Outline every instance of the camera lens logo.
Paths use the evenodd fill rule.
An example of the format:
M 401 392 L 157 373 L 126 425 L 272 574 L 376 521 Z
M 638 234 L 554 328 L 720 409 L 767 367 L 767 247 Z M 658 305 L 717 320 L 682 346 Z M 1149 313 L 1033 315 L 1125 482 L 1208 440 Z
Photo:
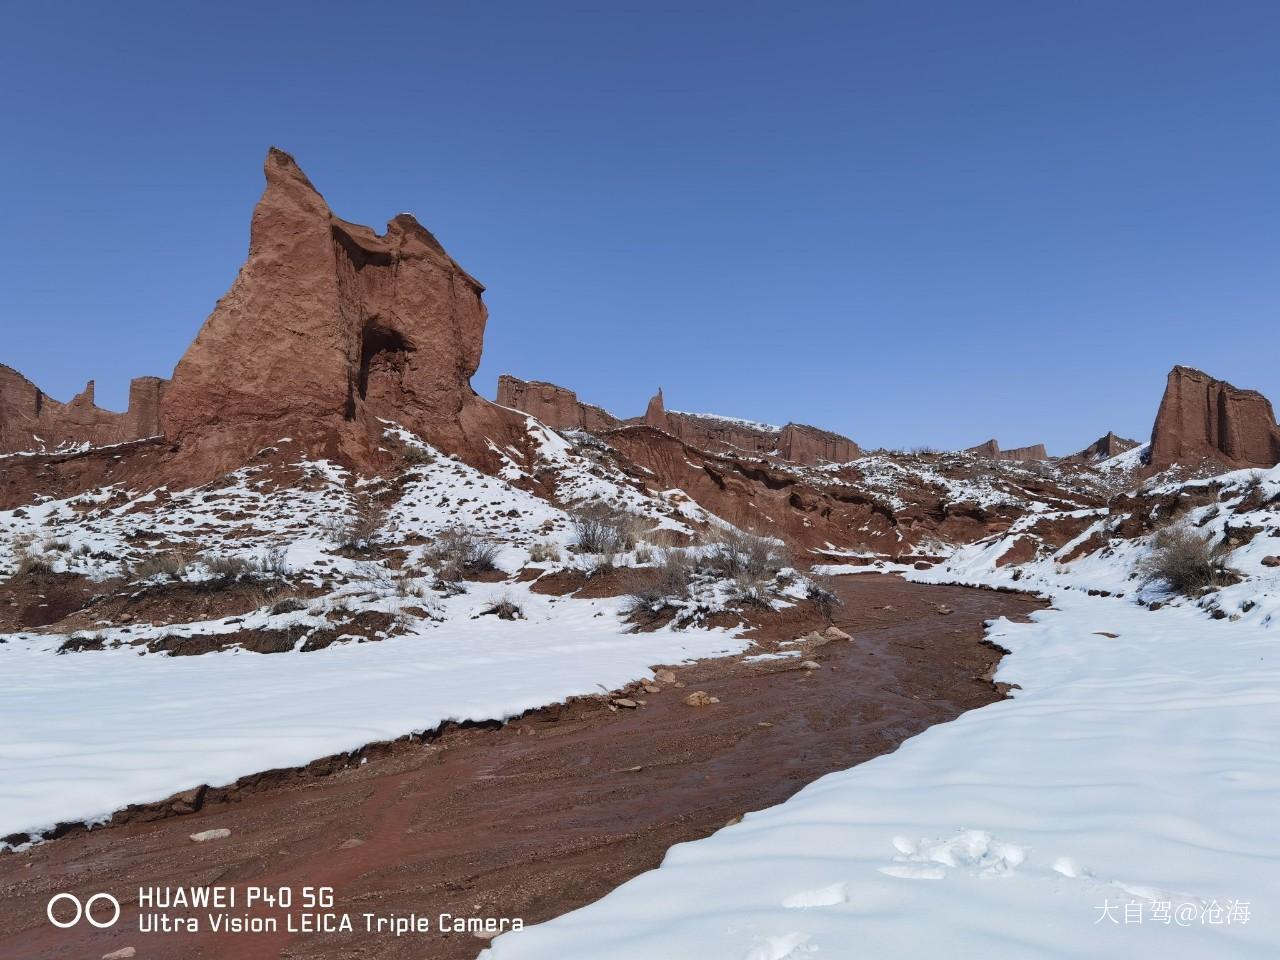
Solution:
M 63 892 L 52 897 L 47 904 L 46 913 L 50 923 L 59 928 L 65 929 L 76 926 L 83 919 L 93 926 L 102 929 L 110 927 L 117 922 L 121 914 L 120 903 L 115 897 L 107 893 L 94 894 L 82 903 L 79 898 L 72 894 Z M 74 908 L 74 914 L 71 919 L 58 919 L 55 915 L 55 906 L 65 900 Z M 95 916 L 94 907 L 99 901 L 105 901 L 113 912 L 107 921 Z M 108 908 L 104 907 L 98 910 L 99 915 L 105 912 Z M 65 908 L 58 913 L 65 914 Z

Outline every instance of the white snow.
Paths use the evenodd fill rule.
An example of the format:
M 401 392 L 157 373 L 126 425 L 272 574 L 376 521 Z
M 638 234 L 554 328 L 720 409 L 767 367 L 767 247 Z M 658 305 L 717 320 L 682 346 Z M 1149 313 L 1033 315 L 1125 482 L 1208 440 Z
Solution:
M 1065 594 L 1030 624 L 994 623 L 991 639 L 1012 650 L 998 677 L 1022 685 L 1015 697 L 931 728 L 893 753 L 822 779 L 779 806 L 753 814 L 708 839 L 672 848 L 660 869 L 639 876 L 589 907 L 494 941 L 485 960 L 545 960 L 600 956 L 623 960 L 777 957 L 904 958 L 947 957 L 1018 958 L 1272 958 L 1280 944 L 1280 832 L 1275 829 L 1276 796 L 1280 795 L 1280 663 L 1273 635 L 1257 625 L 1211 621 L 1187 608 L 1149 611 L 1122 600 Z M 1144 920 L 1125 924 L 1125 905 Z M 1119 923 L 1102 917 L 1106 903 Z
M 447 720 L 503 719 L 575 695 L 595 694 L 651 675 L 650 666 L 742 651 L 748 643 L 716 629 L 627 634 L 616 614 L 621 601 L 560 599 L 531 593 L 525 584 L 471 584 L 469 593 L 447 600 L 451 616 L 441 625 L 420 624 L 412 635 L 366 643 L 337 644 L 314 652 L 265 654 L 237 651 L 182 657 L 140 655 L 130 647 L 57 656 L 58 636 L 17 633 L 0 644 L 0 675 L 5 678 L 0 708 L 0 835 L 47 828 L 60 821 L 95 820 L 128 804 L 153 802 L 203 783 L 226 784 L 245 774 L 306 763 L 319 757 L 432 728 Z M 528 619 L 511 621 L 471 616 L 505 593 L 518 601 Z

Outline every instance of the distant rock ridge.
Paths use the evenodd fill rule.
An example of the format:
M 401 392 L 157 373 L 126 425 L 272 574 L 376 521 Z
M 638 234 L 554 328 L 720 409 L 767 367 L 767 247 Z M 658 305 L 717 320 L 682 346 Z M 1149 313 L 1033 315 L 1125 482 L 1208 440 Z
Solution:
M 968 448 L 964 452 L 972 455 L 990 459 L 1013 461 L 1025 461 L 1046 460 L 1050 459 L 1043 444 L 1038 444 L 1005 450 L 1001 449 L 997 441 L 993 438 L 981 444 Z
M 131 382 L 128 409 L 122 413 L 102 409 L 95 404 L 95 382 L 90 380 L 83 391 L 66 404 L 56 401 L 14 369 L 0 363 L 0 453 L 31 452 L 50 452 L 86 444 L 100 446 L 156 436 L 161 433 L 161 405 L 168 381 L 155 377 L 140 377 Z
M 574 391 L 543 381 L 525 381 L 506 374 L 499 376 L 496 402 L 502 406 L 509 407 L 531 415 L 556 430 L 570 430 L 601 431 L 618 427 L 623 423 L 600 407 L 579 401 Z
M 1087 462 L 1097 461 L 1112 458 L 1137 447 L 1141 445 L 1139 441 L 1120 437 L 1110 431 L 1089 446 L 1065 459 Z
M 856 443 L 844 436 L 809 425 L 790 423 L 781 428 L 771 428 L 742 420 L 666 410 L 662 388 L 649 400 L 644 416 L 626 419 L 616 418 L 600 407 L 581 402 L 572 390 L 542 381 L 527 381 L 505 374 L 499 377 L 497 403 L 535 416 L 554 429 L 578 429 L 604 431 L 630 425 L 647 425 L 671 435 L 693 447 L 714 452 L 734 452 L 775 457 L 800 464 L 843 463 L 856 459 L 862 453 Z
M 1152 430 L 1149 464 L 1158 469 L 1174 464 L 1195 465 L 1207 459 L 1235 467 L 1270 467 L 1280 462 L 1280 433 L 1270 401 L 1257 391 L 1238 388 L 1197 369 L 1179 365 L 1170 370 L 1165 390 Z

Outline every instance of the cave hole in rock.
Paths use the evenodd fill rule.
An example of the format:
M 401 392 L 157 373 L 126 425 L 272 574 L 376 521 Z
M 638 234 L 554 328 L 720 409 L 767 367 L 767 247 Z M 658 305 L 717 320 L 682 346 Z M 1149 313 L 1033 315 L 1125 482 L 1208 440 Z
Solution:
M 401 334 L 385 327 L 374 320 L 365 323 L 362 333 L 357 389 L 360 400 L 365 401 L 372 395 L 375 399 L 384 395 L 390 396 L 397 392 L 406 366 L 408 355 L 414 349 Z

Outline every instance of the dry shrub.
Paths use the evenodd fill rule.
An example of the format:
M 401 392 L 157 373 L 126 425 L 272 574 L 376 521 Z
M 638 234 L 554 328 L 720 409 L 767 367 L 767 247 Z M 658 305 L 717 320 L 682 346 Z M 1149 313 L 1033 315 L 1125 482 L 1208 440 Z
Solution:
M 1170 591 L 1196 598 L 1207 589 L 1223 585 L 1232 581 L 1232 574 L 1226 564 L 1228 551 L 1224 544 L 1214 545 L 1212 535 L 1202 535 L 1184 525 L 1171 525 L 1158 530 L 1153 536 L 1149 553 L 1139 561 L 1138 569 L 1148 582 L 1163 582 Z
M 709 550 L 702 561 L 706 568 L 720 577 L 735 580 L 745 577 L 757 581 L 771 580 L 780 571 L 790 565 L 785 549 L 778 541 L 733 529 L 718 530 Z
M 186 556 L 180 551 L 170 550 L 149 555 L 129 565 L 128 572 L 131 579 L 145 580 L 160 576 L 170 579 L 180 578 L 186 570 L 187 564 Z
M 634 548 L 646 529 L 644 521 L 636 515 L 620 511 L 603 504 L 596 504 L 578 510 L 571 517 L 575 538 L 574 543 L 583 553 L 612 555 Z
M 812 603 L 827 622 L 831 622 L 836 608 L 842 605 L 841 598 L 825 583 L 811 579 L 808 585 L 805 598 Z
M 381 514 L 372 501 L 367 499 L 356 502 L 354 511 L 351 515 L 322 521 L 320 527 L 324 536 L 339 548 L 359 552 L 368 552 L 376 546 L 378 535 L 381 525 Z
M 512 621 L 525 618 L 522 607 L 507 594 L 503 594 L 491 605 L 481 611 L 479 615 L 495 615 L 500 619 Z
M 474 530 L 464 527 L 452 527 L 440 533 L 436 541 L 424 556 L 425 561 L 437 569 L 438 575 L 443 579 L 452 579 L 468 572 L 472 573 L 485 572 L 496 569 L 496 560 L 501 551 L 500 545 L 484 538 Z
M 687 597 L 695 568 L 683 551 L 669 550 L 662 553 L 657 578 L 648 579 L 629 593 L 624 609 L 627 615 L 636 615 L 646 618 L 657 617 L 663 610 L 673 607 L 676 602 Z
M 558 548 L 554 543 L 548 542 L 539 542 L 533 544 L 529 549 L 530 561 L 535 563 L 558 562 L 560 559 L 560 553 Z

